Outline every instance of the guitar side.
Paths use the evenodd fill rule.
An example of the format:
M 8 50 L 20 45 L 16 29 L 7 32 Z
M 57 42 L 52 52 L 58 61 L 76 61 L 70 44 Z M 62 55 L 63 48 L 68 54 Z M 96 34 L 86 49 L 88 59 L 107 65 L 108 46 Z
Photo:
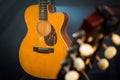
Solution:
M 45 41 L 44 40 L 43 36 L 40 35 L 37 31 L 36 27 L 39 20 L 39 6 L 37 5 L 33 5 L 29 7 L 28 6 L 27 11 L 26 9 L 24 17 L 25 17 L 25 23 L 26 21 L 28 31 L 24 39 L 21 44 L 19 52 L 19 57 L 20 63 L 25 72 L 26 72 L 31 75 L 36 77 L 50 79 L 55 79 L 59 70 L 61 67 L 60 62 L 64 60 L 67 54 L 67 50 L 68 48 L 72 43 L 70 39 L 67 34 L 66 30 L 66 26 L 68 21 L 68 16 L 65 14 L 60 12 L 52 13 L 48 13 L 48 20 L 50 23 L 54 28 L 56 32 L 57 36 L 57 41 L 55 45 L 54 46 L 50 46 L 46 45 Z M 33 47 L 37 47 L 35 46 L 40 47 L 49 47 L 54 49 L 54 52 L 48 54 L 40 53 L 33 51 Z

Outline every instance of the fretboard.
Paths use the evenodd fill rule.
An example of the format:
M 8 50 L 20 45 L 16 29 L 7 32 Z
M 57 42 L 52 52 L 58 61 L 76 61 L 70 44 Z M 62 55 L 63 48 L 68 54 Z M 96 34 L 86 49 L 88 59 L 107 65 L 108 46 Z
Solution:
M 47 5 L 48 0 L 39 0 L 39 20 L 47 20 L 48 18 Z

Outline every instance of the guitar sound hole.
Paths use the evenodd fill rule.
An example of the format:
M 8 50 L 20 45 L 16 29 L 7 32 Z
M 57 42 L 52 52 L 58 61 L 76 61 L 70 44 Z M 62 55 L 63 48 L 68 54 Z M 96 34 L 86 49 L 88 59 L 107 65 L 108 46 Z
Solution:
M 53 26 L 51 24 L 51 33 L 50 31 L 49 35 L 45 36 L 44 39 L 46 43 L 48 46 L 52 46 L 56 44 L 57 40 L 57 35 Z

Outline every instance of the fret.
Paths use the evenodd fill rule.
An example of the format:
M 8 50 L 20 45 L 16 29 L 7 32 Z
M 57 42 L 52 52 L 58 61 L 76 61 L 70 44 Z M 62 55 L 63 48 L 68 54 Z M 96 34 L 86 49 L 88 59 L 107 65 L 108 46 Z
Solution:
M 44 13 L 42 13 L 40 15 L 41 18 L 42 16 L 47 16 L 47 15 L 44 15 Z M 47 14 L 45 13 L 45 14 Z
M 47 8 L 47 6 L 40 6 L 40 8 Z
M 42 20 L 47 20 L 49 18 L 44 17 L 42 17 L 38 19 Z
M 41 3 L 40 6 L 48 6 L 45 4 Z
M 39 19 L 42 20 L 47 20 L 48 18 L 48 14 L 47 9 L 48 11 L 47 6 L 48 0 L 39 0 Z
M 40 10 L 42 9 L 47 10 L 47 8 L 41 7 Z
M 47 20 L 47 16 L 42 16 L 39 18 L 46 18 Z
M 40 11 L 40 15 L 42 13 L 46 13 L 47 15 L 47 10 L 40 10 L 39 13 Z

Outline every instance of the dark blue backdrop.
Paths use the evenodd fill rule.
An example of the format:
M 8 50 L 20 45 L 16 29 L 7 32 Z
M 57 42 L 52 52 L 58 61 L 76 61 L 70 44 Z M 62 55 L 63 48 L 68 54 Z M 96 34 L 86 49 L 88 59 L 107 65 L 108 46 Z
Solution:
M 19 63 L 19 47 L 25 35 L 26 31 L 26 25 L 24 21 L 24 12 L 27 7 L 33 4 L 37 4 L 38 0 L 0 0 L 0 80 L 23 80 L 23 79 L 26 74 L 22 69 Z M 94 11 L 95 11 L 95 7 L 99 4 L 103 4 L 108 5 L 114 8 L 115 11 L 119 14 L 120 14 L 120 1 L 118 0 L 56 0 L 56 5 L 57 11 L 69 13 L 70 19 L 68 25 L 68 30 L 67 28 L 68 34 L 73 41 L 73 38 L 71 37 L 72 33 L 77 31 L 85 17 L 89 15 Z M 89 73 L 91 80 L 120 80 L 119 75 L 120 77 L 120 56 L 119 51 L 120 53 L 120 48 L 118 45 L 117 50 L 118 48 L 118 53 L 116 57 L 112 60 L 110 62 L 111 66 L 110 67 L 107 71 L 103 72 L 98 69 L 95 62 L 94 67 Z M 30 77 L 26 76 L 30 79 L 27 80 L 36 80 L 35 78 Z M 42 79 L 37 79 L 37 80 L 41 80 Z M 119 30 L 118 31 L 119 33 Z

